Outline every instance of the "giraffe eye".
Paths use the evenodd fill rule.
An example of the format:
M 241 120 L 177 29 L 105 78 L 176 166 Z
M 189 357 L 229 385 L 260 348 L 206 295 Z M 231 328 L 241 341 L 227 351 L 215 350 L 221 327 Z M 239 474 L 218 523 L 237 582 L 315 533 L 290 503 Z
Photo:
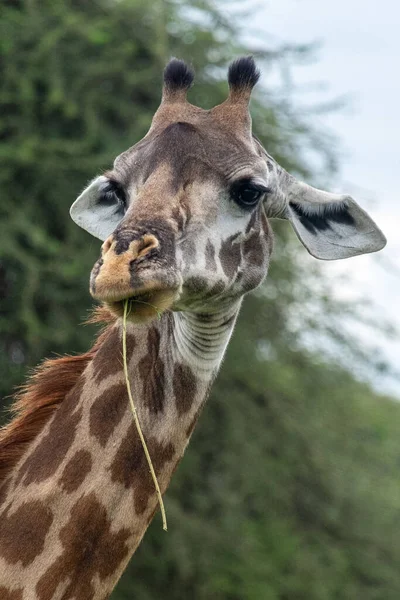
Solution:
M 260 199 L 268 190 L 265 186 L 258 184 L 253 183 L 250 181 L 243 181 L 245 182 L 240 182 L 234 185 L 231 190 L 231 195 L 234 201 L 239 205 L 244 208 L 252 208 L 258 203 Z
M 109 180 L 100 190 L 99 203 L 107 206 L 111 206 L 115 205 L 117 211 L 126 213 L 127 205 L 125 193 L 121 184 L 115 181 Z

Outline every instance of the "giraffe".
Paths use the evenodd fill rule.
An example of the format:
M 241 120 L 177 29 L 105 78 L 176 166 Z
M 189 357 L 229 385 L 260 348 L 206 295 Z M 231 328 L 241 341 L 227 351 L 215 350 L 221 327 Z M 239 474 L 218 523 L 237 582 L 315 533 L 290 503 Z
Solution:
M 303 245 L 317 258 L 328 260 L 381 250 L 386 240 L 376 225 L 350 196 L 328 193 L 298 181 L 275 162 L 252 133 L 249 105 L 251 92 L 260 75 L 252 56 L 234 60 L 228 71 L 229 94 L 225 102 L 207 111 L 188 103 L 186 95 L 195 75 L 184 62 L 173 58 L 165 67 L 162 99 L 146 137 L 116 158 L 113 168 L 93 180 L 70 208 L 73 221 L 102 241 L 101 254 L 90 275 L 90 292 L 102 305 L 94 317 L 106 325 L 91 349 L 85 354 L 44 361 L 16 399 L 13 419 L 0 433 L 0 599 L 5 600 L 104 600 L 108 598 L 157 510 L 157 498 L 130 411 L 121 359 L 122 303 L 129 298 L 130 312 L 127 328 L 127 351 L 132 394 L 163 494 L 186 448 L 221 362 L 245 294 L 258 287 L 266 276 L 274 239 L 269 217 L 288 219 Z

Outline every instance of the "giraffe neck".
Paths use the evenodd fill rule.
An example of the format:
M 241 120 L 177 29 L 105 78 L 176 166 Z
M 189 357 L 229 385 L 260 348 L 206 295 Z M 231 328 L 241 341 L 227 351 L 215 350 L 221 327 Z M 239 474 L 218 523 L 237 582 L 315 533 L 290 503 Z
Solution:
M 130 411 L 122 367 L 121 321 L 117 321 L 74 388 L 66 397 L 52 418 L 31 445 L 11 475 L 0 517 L 0 588 L 17 593 L 16 600 L 46 600 L 76 598 L 105 599 L 114 587 L 144 534 L 158 507 L 154 487 Z M 146 326 L 128 325 L 127 336 L 128 361 L 131 387 L 139 418 L 162 492 L 166 490 L 174 470 L 181 459 L 229 340 L 239 308 L 240 302 L 211 315 L 174 313 L 164 314 L 159 321 Z

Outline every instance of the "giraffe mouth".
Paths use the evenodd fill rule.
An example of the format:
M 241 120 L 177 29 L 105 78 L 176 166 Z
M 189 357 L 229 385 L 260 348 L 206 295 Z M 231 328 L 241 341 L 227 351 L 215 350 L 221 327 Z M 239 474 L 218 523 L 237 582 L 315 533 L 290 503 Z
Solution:
M 105 302 L 112 312 L 120 317 L 124 315 L 125 302 L 128 302 L 127 311 L 127 319 L 134 322 L 143 322 L 159 318 L 166 311 L 170 309 L 177 296 L 177 290 L 171 289 L 153 289 L 140 291 L 126 298 L 111 302 Z

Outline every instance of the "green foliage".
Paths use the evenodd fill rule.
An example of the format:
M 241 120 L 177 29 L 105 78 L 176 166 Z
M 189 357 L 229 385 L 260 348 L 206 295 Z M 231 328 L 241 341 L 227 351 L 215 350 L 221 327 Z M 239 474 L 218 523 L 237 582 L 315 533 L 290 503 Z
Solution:
M 113 595 L 114 600 L 167 598 L 205 600 L 332 600 L 336 599 L 397 600 L 400 594 L 398 536 L 400 493 L 397 472 L 400 456 L 397 441 L 398 406 L 389 399 L 380 397 L 341 366 L 303 348 L 301 329 L 312 327 L 329 344 L 338 344 L 342 355 L 354 360 L 355 343 L 348 344 L 340 325 L 344 307 L 331 299 L 318 275 L 298 256 L 305 252 L 283 224 L 276 226 L 276 251 L 266 286 L 246 300 L 222 370 L 189 449 L 165 498 L 169 522 L 169 534 L 163 534 L 158 517 Z M 0 8 L 0 181 L 1 188 L 0 285 L 0 394 L 9 394 L 13 386 L 22 382 L 26 369 L 48 354 L 86 350 L 93 335 L 93 328 L 80 326 L 89 309 L 88 274 L 99 252 L 99 243 L 77 228 L 68 217 L 68 208 L 87 180 L 111 165 L 114 157 L 144 135 L 160 99 L 162 66 L 170 55 L 182 56 L 196 65 L 196 84 L 189 99 L 205 108 L 223 100 L 226 94 L 225 70 L 227 62 L 240 51 L 232 40 L 238 40 L 236 23 L 228 23 L 221 8 L 208 0 L 164 0 L 24 1 L 1 1 Z M 289 99 L 276 98 L 272 89 L 260 88 L 252 104 L 256 131 L 272 155 L 291 171 L 310 177 L 304 149 L 314 149 L 328 167 L 335 164 L 328 142 L 296 113 Z M 280 51 L 258 52 L 265 71 L 274 61 L 302 59 L 307 48 L 287 48 Z M 369 365 L 368 357 L 359 352 L 359 360 Z M 357 307 L 346 310 L 357 314 Z

